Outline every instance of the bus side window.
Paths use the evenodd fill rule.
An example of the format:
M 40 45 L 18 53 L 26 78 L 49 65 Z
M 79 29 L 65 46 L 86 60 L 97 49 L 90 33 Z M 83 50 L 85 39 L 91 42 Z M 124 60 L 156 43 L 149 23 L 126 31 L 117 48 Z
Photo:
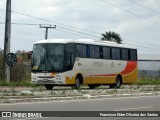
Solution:
M 100 50 L 100 58 L 104 59 L 103 58 L 103 47 L 101 45 Z
M 112 48 L 112 59 L 116 60 L 120 60 L 120 49 L 118 48 Z
M 94 46 L 92 45 L 89 46 L 90 52 L 90 58 L 94 58 Z
M 137 51 L 132 49 L 130 49 L 129 51 L 130 55 L 129 53 L 130 59 L 130 60 L 135 61 L 137 60 Z
M 124 60 L 128 60 L 129 58 L 128 53 L 128 49 L 122 49 L 121 52 L 121 59 Z
M 74 51 L 73 46 L 72 44 L 66 44 L 65 47 L 65 57 L 64 58 L 65 62 L 64 60 L 65 66 L 65 70 L 71 70 L 73 67 L 75 59 Z
M 100 47 L 98 46 L 94 46 L 94 58 L 100 58 Z
M 86 53 L 86 45 L 80 44 L 76 44 L 76 47 L 79 54 L 79 57 L 85 58 L 87 56 Z
M 86 57 L 89 58 L 90 56 L 90 50 L 88 44 L 86 47 Z
M 111 53 L 110 55 L 111 49 L 108 47 L 103 47 L 102 49 L 103 53 L 102 56 L 103 54 L 103 59 L 110 59 L 111 57 Z

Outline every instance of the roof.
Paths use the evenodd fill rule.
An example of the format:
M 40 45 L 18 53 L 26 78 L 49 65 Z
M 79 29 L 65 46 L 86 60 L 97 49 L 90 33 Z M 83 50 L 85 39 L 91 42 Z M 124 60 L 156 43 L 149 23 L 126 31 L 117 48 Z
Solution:
M 65 44 L 70 43 L 77 43 L 88 44 L 97 45 L 110 46 L 117 47 L 126 48 L 130 48 L 137 49 L 135 47 L 123 44 L 119 44 L 115 42 L 105 41 L 100 40 L 86 39 L 49 39 L 45 40 L 41 40 L 36 42 L 35 44 L 39 44 L 50 43 L 61 43 Z

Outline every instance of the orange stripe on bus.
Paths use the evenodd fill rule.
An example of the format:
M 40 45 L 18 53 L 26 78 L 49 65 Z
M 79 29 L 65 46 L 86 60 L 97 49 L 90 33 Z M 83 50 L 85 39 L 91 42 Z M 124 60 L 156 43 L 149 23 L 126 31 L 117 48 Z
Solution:
M 126 66 L 125 69 L 120 73 L 123 75 L 128 74 L 135 70 L 137 66 L 137 62 L 135 61 L 128 61 Z
M 137 65 L 137 61 L 128 61 L 126 66 L 125 69 L 120 73 L 123 75 L 128 74 L 132 72 L 136 69 Z M 113 73 L 115 74 L 107 74 L 93 75 L 87 75 L 90 76 L 109 76 L 113 77 L 117 75 L 117 73 Z

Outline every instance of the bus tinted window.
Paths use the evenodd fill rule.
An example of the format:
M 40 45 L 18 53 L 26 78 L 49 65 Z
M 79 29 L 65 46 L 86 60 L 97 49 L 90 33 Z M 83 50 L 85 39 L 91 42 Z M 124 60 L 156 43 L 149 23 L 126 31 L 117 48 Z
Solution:
M 88 53 L 87 51 L 87 56 L 91 58 L 100 58 L 100 50 L 98 46 L 88 45 L 90 46 L 86 48 L 90 50 L 86 50 L 89 51 Z M 88 54 L 89 52 L 89 56 Z
M 122 61 L 123 60 L 128 60 L 128 49 L 122 49 L 121 54 Z
M 64 63 L 64 69 L 67 70 L 72 70 L 74 64 L 75 58 L 75 52 L 72 44 L 66 44 L 65 46 L 65 50 L 64 61 L 65 65 Z
M 77 44 L 76 47 L 81 58 L 82 57 L 86 57 L 86 46 L 85 45 Z
M 118 48 L 112 48 L 112 59 L 119 60 L 120 58 L 120 49 Z
M 117 48 L 117 59 L 120 60 L 120 50 L 121 49 Z
M 90 58 L 94 58 L 94 46 L 89 46 L 90 52 L 89 58 L 90 56 Z
M 94 58 L 100 58 L 100 50 L 98 46 L 95 46 L 94 49 Z
M 110 48 L 108 47 L 103 47 L 102 49 L 103 53 L 104 54 L 102 54 L 104 59 L 110 59 Z
M 136 50 L 132 50 L 131 48 L 130 53 L 130 60 L 137 60 L 137 51 Z

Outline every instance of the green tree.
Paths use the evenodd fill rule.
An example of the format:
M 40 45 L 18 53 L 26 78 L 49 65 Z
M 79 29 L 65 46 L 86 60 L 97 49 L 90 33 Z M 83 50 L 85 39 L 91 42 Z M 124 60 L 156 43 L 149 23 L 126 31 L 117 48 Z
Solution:
M 115 32 L 109 31 L 110 32 L 105 32 L 105 34 L 102 34 L 103 38 L 102 36 L 101 40 L 110 41 L 117 42 L 119 44 L 123 43 L 122 42 L 122 40 L 119 34 Z

